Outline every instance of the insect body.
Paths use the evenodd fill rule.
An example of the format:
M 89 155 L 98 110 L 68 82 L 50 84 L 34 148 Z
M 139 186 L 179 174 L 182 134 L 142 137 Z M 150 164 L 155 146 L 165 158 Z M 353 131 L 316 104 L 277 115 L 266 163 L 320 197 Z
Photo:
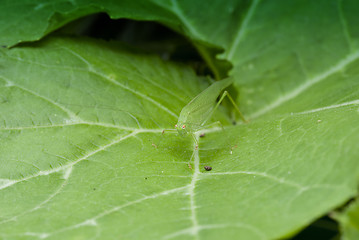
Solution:
M 179 135 L 184 136 L 188 133 L 192 134 L 202 128 L 211 117 L 214 111 L 218 108 L 219 104 L 223 101 L 224 97 L 227 96 L 238 112 L 242 120 L 246 122 L 246 121 L 232 98 L 225 90 L 219 101 L 216 103 L 217 98 L 221 92 L 231 84 L 233 83 L 233 78 L 226 78 L 228 79 L 221 80 L 214 83 L 199 94 L 188 103 L 182 110 L 178 119 L 178 121 L 175 127 L 179 134 Z

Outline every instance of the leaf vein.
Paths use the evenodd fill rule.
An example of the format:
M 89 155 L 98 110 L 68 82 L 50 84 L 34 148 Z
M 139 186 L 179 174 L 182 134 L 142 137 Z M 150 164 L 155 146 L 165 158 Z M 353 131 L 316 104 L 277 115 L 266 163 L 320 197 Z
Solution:
M 169 239 L 177 237 L 183 235 L 191 235 L 194 231 L 198 232 L 200 231 L 210 229 L 208 230 L 214 229 L 227 228 L 232 227 L 249 229 L 250 230 L 260 237 L 260 239 L 267 239 L 266 235 L 261 231 L 257 228 L 252 225 L 242 223 L 238 222 L 239 223 L 229 224 L 212 224 L 202 225 L 198 225 L 196 229 L 193 229 L 193 227 L 184 229 L 181 230 L 165 236 L 164 235 L 163 239 Z
M 172 116 L 176 118 L 178 118 L 178 116 L 166 107 L 160 103 L 144 94 L 135 90 L 124 85 L 119 82 L 112 79 L 100 72 L 97 72 L 89 62 L 80 55 L 70 49 L 63 47 L 61 48 L 69 52 L 80 59 L 81 60 L 88 65 L 88 71 L 101 77 L 109 82 L 122 88 L 123 89 L 128 91 L 150 102 L 156 106 L 163 110 Z
M 188 193 L 190 198 L 190 206 L 191 216 L 192 228 L 191 235 L 195 236 L 196 239 L 199 239 L 198 225 L 199 227 L 196 210 L 195 195 L 195 190 L 196 184 L 199 178 L 200 173 L 199 166 L 200 160 L 199 156 L 198 147 L 196 142 L 194 142 L 193 150 L 194 152 L 194 172 L 192 176 L 192 180 L 190 184 L 188 189 Z M 195 137 L 198 143 L 199 139 L 198 133 Z
M 191 19 L 188 17 L 184 16 L 183 12 L 179 6 L 177 2 L 177 0 L 172 0 L 173 7 L 172 9 L 177 15 L 182 22 L 183 24 L 191 34 L 193 34 L 196 38 L 200 39 L 204 39 L 204 37 L 194 28 L 193 24 L 190 23 L 188 19 Z
M 64 170 L 64 175 L 63 177 L 65 180 L 55 192 L 53 193 L 46 199 L 37 205 L 33 208 L 29 210 L 25 211 L 20 214 L 4 220 L 0 221 L 0 224 L 3 224 L 7 222 L 14 221 L 15 221 L 20 217 L 33 212 L 39 209 L 56 197 L 62 190 L 67 185 L 72 169 L 72 167 L 68 167 L 70 168 Z
M 350 33 L 349 33 L 347 21 L 345 19 L 342 7 L 343 1 L 341 0 L 339 1 L 338 2 L 338 10 L 339 14 L 340 22 L 342 26 L 344 35 L 348 45 L 351 50 L 353 50 L 353 45 L 351 39 Z
M 235 36 L 235 37 L 231 45 L 228 46 L 227 57 L 227 59 L 232 60 L 233 56 L 237 49 L 237 48 L 245 34 L 246 29 L 253 15 L 260 0 L 253 0 L 251 5 L 245 17 L 241 26 L 241 27 L 238 28 L 239 30 Z
M 338 108 L 346 106 L 355 105 L 359 105 L 359 100 L 353 100 L 353 101 L 337 104 L 324 107 L 320 108 L 314 109 L 307 111 L 297 113 L 295 114 L 299 114 L 298 115 L 311 113 L 323 111 L 325 110 Z
M 0 190 L 4 189 L 18 183 L 22 182 L 41 176 L 43 176 L 58 172 L 64 170 L 65 170 L 90 157 L 112 146 L 133 136 L 134 136 L 139 133 L 139 131 L 135 131 L 133 132 L 113 141 L 114 142 L 112 142 L 97 149 L 70 163 L 50 170 L 39 171 L 38 173 L 20 179 L 14 180 L 6 179 L 2 179 L 0 187 Z
M 96 220 L 108 215 L 116 212 L 122 209 L 138 203 L 140 203 L 146 200 L 150 199 L 154 199 L 159 197 L 164 196 L 178 192 L 180 192 L 186 189 L 188 189 L 188 186 L 183 186 L 185 187 L 181 187 L 168 190 L 153 194 L 153 195 L 146 196 L 142 198 L 137 199 L 121 205 L 116 206 L 108 210 L 102 212 L 91 218 L 85 220 L 77 224 L 66 227 L 53 232 L 47 235 L 49 236 L 60 233 L 78 228 L 84 226 L 97 226 L 97 224 Z
M 279 178 L 275 176 L 260 172 L 250 171 L 238 171 L 234 172 L 225 172 L 213 173 L 209 175 L 231 175 L 242 174 L 258 176 L 264 177 L 269 179 L 273 180 L 282 184 L 286 184 L 287 185 L 292 186 L 299 189 L 306 189 L 307 187 L 291 181 L 287 180 L 284 178 Z
M 256 118 L 280 106 L 284 103 L 296 97 L 303 92 L 314 85 L 326 79 L 333 74 L 343 70 L 347 66 L 351 63 L 359 58 L 359 50 L 348 55 L 334 66 L 333 66 L 326 71 L 310 79 L 309 79 L 302 84 L 285 94 L 281 96 L 274 101 L 263 108 L 254 113 L 250 115 L 250 118 Z
M 115 128 L 121 130 L 130 131 L 145 132 L 160 133 L 164 130 L 160 129 L 149 129 L 143 128 L 141 129 L 115 125 L 103 123 L 91 122 L 81 121 L 83 122 L 72 122 L 64 124 L 63 124 L 43 125 L 23 127 L 6 127 L 0 128 L 0 130 L 6 131 L 17 130 L 22 130 L 46 128 L 66 127 L 70 126 L 81 125 L 99 126 L 104 127 L 111 128 Z
M 10 87 L 15 87 L 20 89 L 31 94 L 32 95 L 46 101 L 47 102 L 55 106 L 63 111 L 70 116 L 70 121 L 84 121 L 80 118 L 74 113 L 72 111 L 61 105 L 49 98 L 24 87 L 19 85 L 16 82 L 16 84 L 8 79 L 4 77 L 2 77 L 3 79 L 7 81 L 7 86 Z

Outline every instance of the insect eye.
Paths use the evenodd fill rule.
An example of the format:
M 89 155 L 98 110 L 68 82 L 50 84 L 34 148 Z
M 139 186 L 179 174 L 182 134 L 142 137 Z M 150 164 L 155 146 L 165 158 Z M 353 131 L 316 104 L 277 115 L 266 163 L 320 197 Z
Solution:
M 184 125 L 183 124 L 182 129 L 185 129 L 186 126 Z
M 178 127 L 176 123 L 175 128 L 177 128 Z

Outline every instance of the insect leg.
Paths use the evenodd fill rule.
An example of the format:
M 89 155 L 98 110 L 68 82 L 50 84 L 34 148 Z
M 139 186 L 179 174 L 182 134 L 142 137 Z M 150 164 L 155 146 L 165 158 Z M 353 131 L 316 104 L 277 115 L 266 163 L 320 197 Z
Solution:
M 224 91 L 224 92 L 220 100 L 219 99 L 219 103 L 223 100 L 225 96 L 227 96 L 235 108 L 239 114 L 240 118 L 246 123 L 248 122 L 244 117 L 240 110 L 239 109 L 237 105 L 231 96 L 227 91 Z
M 195 150 L 199 150 L 198 149 L 199 144 L 195 134 L 193 133 L 191 133 L 191 135 L 195 143 Z
M 169 132 L 176 132 L 177 134 L 177 130 L 175 129 L 163 129 L 162 132 L 163 135 L 166 131 Z
M 220 99 L 215 106 L 211 112 L 208 116 L 203 122 L 201 125 L 203 126 L 211 117 L 214 112 L 219 106 L 225 97 L 227 96 L 235 108 L 238 113 L 239 113 L 240 117 L 243 121 L 247 123 L 248 121 L 246 120 L 233 99 L 227 91 L 226 92 L 225 90 Z
M 198 141 L 195 134 L 191 132 L 191 135 L 194 141 L 195 145 L 195 150 L 194 150 L 190 159 L 188 163 L 188 167 L 192 170 L 191 162 L 195 153 L 195 151 L 198 151 Z

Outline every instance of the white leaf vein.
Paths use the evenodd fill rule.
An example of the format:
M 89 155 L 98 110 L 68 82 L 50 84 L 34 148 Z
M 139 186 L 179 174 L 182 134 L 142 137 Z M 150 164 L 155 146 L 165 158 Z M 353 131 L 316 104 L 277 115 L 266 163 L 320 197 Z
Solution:
M 227 54 L 227 59 L 232 60 L 233 56 L 236 51 L 238 47 L 238 46 L 243 38 L 247 29 L 247 27 L 252 18 L 258 4 L 260 0 L 252 0 L 251 6 L 250 7 L 246 15 L 246 16 L 242 22 L 241 27 L 237 29 L 239 30 L 235 36 L 235 37 L 231 45 L 229 45 L 226 52 Z
M 319 74 L 312 78 L 307 80 L 302 84 L 298 86 L 292 90 L 287 92 L 269 104 L 250 115 L 250 118 L 254 119 L 280 106 L 290 100 L 296 97 L 309 88 L 318 83 L 328 78 L 332 75 L 338 72 L 342 71 L 350 64 L 359 58 L 359 50 L 354 52 L 353 52 L 345 57 L 345 58 L 341 60 L 336 64 L 320 74 Z
M 150 102 L 159 108 L 163 110 L 172 116 L 178 119 L 178 115 L 173 112 L 163 105 L 150 97 L 123 84 L 119 82 L 112 79 L 100 72 L 97 72 L 91 63 L 90 63 L 80 55 L 68 48 L 62 46 L 61 48 L 72 54 L 85 63 L 88 67 L 88 71 L 99 76 L 104 79 L 111 83 L 120 87 L 123 89 L 128 91 Z
M 0 185 L 0 190 L 4 189 L 18 183 L 22 182 L 41 176 L 43 176 L 58 172 L 67 169 L 88 158 L 108 148 L 137 134 L 142 131 L 135 131 L 133 132 L 113 141 L 110 143 L 106 145 L 100 147 L 94 151 L 93 151 L 74 161 L 69 164 L 64 165 L 50 170 L 39 171 L 38 173 L 19 179 L 15 180 L 3 179 L 0 182 L 3 185 Z

